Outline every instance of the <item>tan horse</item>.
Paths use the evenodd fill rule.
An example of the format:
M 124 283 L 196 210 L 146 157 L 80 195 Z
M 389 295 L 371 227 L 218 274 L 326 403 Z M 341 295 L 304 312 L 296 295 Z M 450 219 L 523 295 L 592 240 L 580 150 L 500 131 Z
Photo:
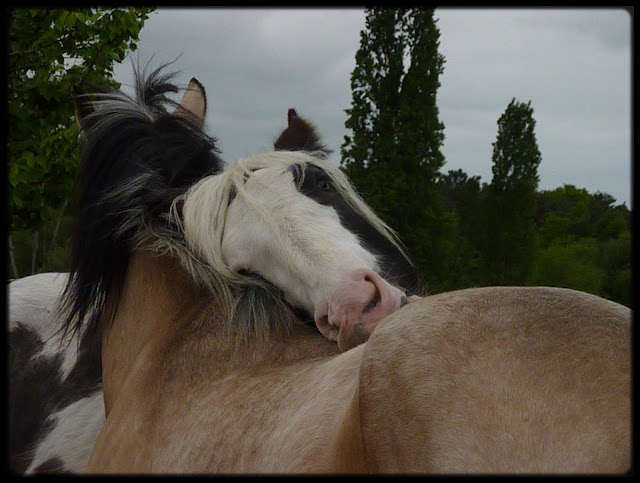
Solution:
M 216 317 L 215 305 L 209 306 L 206 294 L 195 289 L 186 274 L 176 277 L 176 262 L 140 252 L 129 267 L 123 299 L 112 327 L 106 332 L 103 351 L 103 371 L 107 422 L 97 441 L 87 472 L 231 473 L 348 472 L 489 473 L 621 473 L 631 469 L 630 310 L 592 295 L 564 289 L 500 287 L 466 290 L 427 297 L 392 314 L 377 327 L 367 343 L 343 353 L 312 330 L 297 326 L 289 335 L 275 334 L 258 344 L 247 344 Z
M 152 473 L 619 473 L 631 470 L 631 310 L 600 298 L 567 289 L 503 287 L 466 290 L 426 297 L 401 308 L 396 289 L 375 274 L 376 258 L 358 246 L 358 239 L 340 231 L 331 232 L 334 238 L 345 236 L 333 254 L 305 259 L 326 245 L 307 239 L 297 257 L 287 257 L 267 225 L 251 239 L 238 237 L 242 224 L 231 220 L 235 212 L 246 216 L 251 206 L 268 211 L 268 204 L 251 203 L 251 189 L 271 183 L 282 193 L 296 170 L 273 168 L 246 168 L 244 188 L 234 184 L 218 213 L 226 224 L 218 243 L 208 243 L 202 217 L 191 227 L 189 212 L 206 212 L 214 206 L 195 205 L 212 185 L 212 179 L 197 184 L 177 200 L 184 205 L 184 240 L 159 243 L 163 233 L 155 230 L 155 237 L 136 235 L 137 243 L 129 254 L 121 291 L 108 289 L 103 327 L 103 376 L 106 420 L 88 464 L 87 472 Z M 251 285 L 245 292 L 230 289 L 232 308 L 227 294 L 205 278 L 217 262 L 224 271 L 225 251 L 235 248 L 230 240 L 243 241 L 243 256 L 234 262 L 239 273 L 225 275 L 241 284 L 244 271 L 256 273 L 279 287 L 288 301 L 314 315 L 319 331 L 299 319 L 266 284 Z M 334 270 L 349 264 L 345 254 L 358 258 L 363 265 L 352 273 L 364 274 L 364 279 L 336 278 L 344 292 L 322 286 Z M 267 240 L 271 262 L 265 265 L 249 256 L 260 251 L 261 236 Z M 293 210 L 287 216 L 287 241 L 306 232 L 305 226 L 292 223 Z M 324 206 L 318 218 L 328 231 L 341 220 Z M 366 343 L 351 333 L 363 330 L 373 332 Z M 280 210 L 314 205 L 301 203 L 279 203 Z M 318 178 L 323 190 L 337 179 Z M 213 280 L 222 284 L 226 278 L 218 273 Z M 274 323 L 261 324 L 261 315 Z M 303 155 L 294 159 L 313 162 Z M 295 285 L 287 281 L 296 273 Z

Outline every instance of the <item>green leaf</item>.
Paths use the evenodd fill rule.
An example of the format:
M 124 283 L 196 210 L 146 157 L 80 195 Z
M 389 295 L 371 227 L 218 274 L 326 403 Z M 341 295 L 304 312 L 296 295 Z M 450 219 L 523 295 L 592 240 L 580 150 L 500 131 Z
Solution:
M 69 13 L 66 17 L 64 21 L 65 28 L 66 27 L 70 29 L 73 28 L 76 22 L 76 14 L 74 13 Z
M 10 166 L 9 175 L 9 181 L 11 185 L 15 188 L 18 184 L 20 180 L 19 179 L 19 171 L 20 169 L 18 164 L 14 164 Z
M 54 26 L 56 30 L 60 31 L 64 27 L 66 20 L 66 19 L 69 14 L 69 12 L 65 11 L 63 11 L 55 21 Z
M 22 201 L 16 193 L 15 191 L 12 191 L 11 196 L 12 201 L 14 205 L 18 208 L 22 208 L 23 204 Z
M 22 158 L 21 161 L 25 163 L 29 168 L 33 167 L 35 159 L 33 153 L 29 151 L 28 151 L 24 153 Z

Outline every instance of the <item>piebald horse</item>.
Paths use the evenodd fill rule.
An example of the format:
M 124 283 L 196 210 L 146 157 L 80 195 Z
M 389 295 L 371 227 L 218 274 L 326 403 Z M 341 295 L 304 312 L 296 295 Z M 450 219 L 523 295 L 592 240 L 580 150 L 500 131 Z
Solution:
M 89 461 L 87 472 L 160 473 L 262 472 L 607 473 L 625 472 L 631 468 L 630 310 L 598 297 L 566 289 L 542 287 L 496 287 L 473 289 L 408 300 L 402 288 L 386 280 L 385 265 L 347 226 L 345 213 L 352 211 L 399 249 L 387 227 L 363 204 L 337 169 L 326 164 L 318 153 L 276 152 L 248 157 L 204 178 L 162 183 L 155 176 L 123 178 L 105 186 L 97 175 L 104 161 L 122 159 L 113 142 L 122 149 L 131 149 L 116 134 L 126 126 L 120 112 L 133 112 L 135 106 L 113 96 L 86 120 L 88 145 L 81 170 L 81 191 L 90 208 L 78 220 L 74 257 L 76 270 L 68 288 L 68 331 L 83 329 L 75 316 L 92 307 L 101 313 L 85 330 L 103 330 L 102 356 L 106 420 Z M 92 237 L 105 242 L 104 250 L 122 249 L 98 268 L 82 252 L 93 250 Z M 194 146 L 206 140 L 195 124 L 182 124 L 194 130 L 193 145 L 182 144 L 187 153 L 207 154 Z M 145 146 L 135 145 L 143 152 L 123 157 L 153 161 Z M 91 220 L 108 232 L 96 233 L 82 227 Z M 169 174 L 184 169 L 158 161 Z M 299 310 L 312 316 L 315 328 L 299 317 Z M 84 287 L 95 295 L 89 302 L 81 295 Z M 157 150 L 155 157 L 176 150 Z M 151 114 L 144 122 L 158 122 Z M 182 132 L 181 144 L 190 138 Z
M 41 273 L 12 281 L 7 287 L 8 303 L 7 337 L 8 341 L 9 420 L 9 467 L 12 472 L 20 474 L 49 473 L 80 473 L 86 465 L 95 441 L 104 421 L 104 409 L 101 378 L 101 345 L 99 335 L 80 332 L 73 341 L 65 341 L 60 332 L 62 318 L 57 310 L 61 295 L 68 279 L 68 273 Z

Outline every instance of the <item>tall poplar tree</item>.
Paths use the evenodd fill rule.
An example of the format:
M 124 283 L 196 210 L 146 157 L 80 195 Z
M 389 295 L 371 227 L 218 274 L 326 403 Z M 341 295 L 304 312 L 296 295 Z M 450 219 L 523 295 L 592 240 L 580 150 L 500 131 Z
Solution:
M 517 102 L 514 97 L 498 121 L 498 132 L 496 141 L 493 145 L 492 168 L 493 177 L 488 192 L 488 235 L 487 254 L 492 278 L 491 282 L 495 284 L 523 284 L 529 274 L 535 254 L 536 246 L 536 232 L 534 218 L 536 195 L 539 179 L 537 170 L 542 158 L 538 148 L 535 133 L 535 123 L 531 101 L 525 103 Z
M 366 201 L 397 232 L 406 246 L 411 257 L 431 286 L 437 285 L 437 280 L 443 276 L 439 269 L 443 254 L 443 231 L 437 178 L 445 160 L 440 150 L 444 138 L 444 125 L 439 121 L 436 94 L 440 85 L 439 78 L 443 71 L 444 57 L 438 52 L 439 36 L 433 9 L 404 9 L 372 8 L 366 10 L 366 25 L 361 34 L 360 47 L 356 55 L 356 66 L 351 76 L 352 103 L 345 126 L 352 131 L 341 147 L 342 167 Z

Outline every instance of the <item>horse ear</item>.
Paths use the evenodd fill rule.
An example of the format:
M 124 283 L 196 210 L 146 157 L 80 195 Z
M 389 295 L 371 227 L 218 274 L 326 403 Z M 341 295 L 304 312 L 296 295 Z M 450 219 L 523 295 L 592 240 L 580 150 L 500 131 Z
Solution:
M 298 115 L 295 109 L 291 108 L 287 112 L 288 127 L 283 131 L 274 144 L 275 150 L 302 151 L 320 151 L 327 157 L 332 151 L 321 142 L 320 137 L 314 125 Z
M 197 79 L 192 78 L 189 83 L 187 88 L 184 93 L 180 103 L 173 114 L 187 116 L 194 118 L 201 128 L 204 124 L 207 106 L 207 102 L 205 90 L 201 83 Z
M 95 111 L 88 96 L 83 91 L 79 85 L 73 85 L 74 95 L 74 105 L 76 122 L 82 131 L 87 129 L 87 117 Z
M 289 127 L 299 118 L 295 109 L 294 108 L 290 108 L 287 113 L 288 124 L 288 128 Z

